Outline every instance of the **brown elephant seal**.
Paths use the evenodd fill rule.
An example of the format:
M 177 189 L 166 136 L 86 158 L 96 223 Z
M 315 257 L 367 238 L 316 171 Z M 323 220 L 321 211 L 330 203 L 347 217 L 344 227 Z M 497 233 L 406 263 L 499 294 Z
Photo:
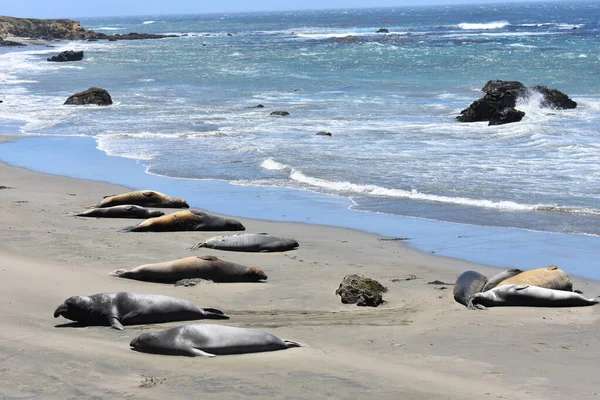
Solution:
M 150 231 L 155 232 L 190 231 L 236 231 L 245 230 L 245 227 L 238 221 L 221 217 L 196 210 L 186 210 L 146 220 L 135 226 L 127 227 L 121 230 L 123 232 L 146 232 Z
M 273 252 L 290 250 L 298 247 L 299 245 L 297 241 L 293 239 L 282 238 L 270 235 L 266 233 L 246 233 L 227 236 L 219 236 L 210 238 L 205 241 L 194 246 L 191 250 L 195 250 L 204 247 L 213 249 L 246 252 Z
M 470 300 L 474 294 L 481 292 L 487 282 L 487 278 L 483 275 L 475 271 L 464 271 L 459 277 L 455 283 L 453 292 L 455 301 L 464 305 L 468 306 Z
M 502 285 L 485 292 L 476 293 L 472 298 L 469 304 L 469 308 L 481 308 L 499 306 L 521 306 L 544 307 L 564 307 L 585 306 L 597 304 L 600 300 L 592 298 L 586 298 L 580 294 L 573 292 L 545 288 L 531 285 L 512 284 L 510 285 Z
M 166 262 L 141 265 L 131 270 L 119 269 L 110 273 L 110 275 L 131 279 L 146 281 L 170 283 L 174 283 L 183 279 L 189 279 L 198 278 L 215 282 L 255 282 L 267 279 L 267 275 L 259 268 L 249 267 L 219 259 L 213 256 L 194 256 Z
M 110 207 L 120 205 L 136 205 L 148 207 L 171 208 L 189 208 L 188 203 L 182 199 L 169 196 L 159 192 L 148 190 L 143 190 L 141 191 L 135 191 L 117 195 L 109 196 L 90 208 L 99 208 Z
M 200 356 L 214 357 L 218 355 L 223 355 L 264 352 L 288 349 L 292 347 L 301 347 L 299 343 L 283 340 L 269 333 L 254 329 L 208 324 L 191 324 L 168 329 L 160 332 L 142 333 L 130 342 L 131 349 L 138 351 L 157 354 L 180 355 L 195 357 Z
M 222 311 L 210 308 L 200 308 L 187 300 L 163 295 L 122 292 L 115 293 L 102 293 L 89 296 L 74 296 L 69 298 L 55 309 L 54 317 L 62 316 L 67 319 L 78 322 L 84 325 L 99 325 L 104 326 L 109 325 L 113 328 L 123 330 L 123 325 L 134 325 L 205 319 L 229 319 Z
M 85 217 L 108 218 L 137 218 L 144 219 L 158 217 L 164 215 L 164 212 L 157 210 L 153 210 L 143 207 L 135 205 L 121 205 L 119 206 L 115 206 L 103 208 L 94 208 L 78 214 L 75 216 Z
M 569 276 L 565 272 L 554 265 L 551 265 L 546 267 L 523 272 L 500 282 L 497 286 L 516 284 L 528 285 L 541 287 L 551 289 L 570 291 L 573 289 L 572 282 Z
M 523 272 L 521 269 L 514 268 L 499 273 L 490 278 L 482 290 L 484 292 L 493 288 L 497 286 L 501 282 L 507 279 L 519 274 Z

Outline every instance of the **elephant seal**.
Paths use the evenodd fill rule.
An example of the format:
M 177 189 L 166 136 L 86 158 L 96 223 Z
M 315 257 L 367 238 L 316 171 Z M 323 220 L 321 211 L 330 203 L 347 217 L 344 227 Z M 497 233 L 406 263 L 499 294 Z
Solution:
M 198 278 L 208 280 L 215 282 L 255 282 L 267 279 L 267 275 L 260 268 L 248 267 L 223 260 L 213 256 L 194 256 L 166 262 L 141 265 L 131 270 L 119 269 L 110 273 L 110 275 L 126 278 L 147 281 L 173 283 L 183 279 L 189 279 Z
M 469 308 L 481 308 L 499 306 L 522 306 L 545 307 L 562 307 L 585 306 L 597 304 L 600 300 L 592 298 L 586 298 L 578 293 L 545 288 L 536 286 L 519 284 L 505 285 L 499 286 L 486 292 L 477 293 L 470 299 Z
M 297 241 L 293 239 L 281 238 L 270 235 L 266 233 L 246 233 L 237 235 L 223 236 L 219 236 L 210 238 L 205 241 L 194 246 L 191 250 L 195 250 L 203 247 L 221 250 L 249 252 L 273 252 L 290 250 L 298 247 L 299 245 Z
M 178 321 L 196 320 L 205 318 L 212 319 L 230 319 L 222 311 L 210 308 L 200 308 L 186 300 L 163 295 L 122 292 L 115 293 L 102 293 L 89 296 L 74 296 L 67 299 L 57 307 L 54 313 L 55 318 L 61 315 L 65 318 L 86 325 L 109 325 L 113 328 L 123 330 L 123 325 L 149 324 Z
M 293 347 L 301 347 L 298 343 L 281 339 L 269 333 L 253 329 L 209 324 L 190 324 L 169 329 L 159 332 L 143 333 L 133 339 L 130 343 L 131 348 L 137 351 L 158 354 L 213 357 L 221 355 L 251 353 L 281 350 Z
M 487 282 L 487 278 L 483 275 L 475 271 L 464 271 L 459 277 L 455 283 L 453 292 L 455 301 L 464 305 L 468 306 L 470 300 L 474 294 L 481 292 Z
M 99 208 L 110 207 L 118 205 L 129 205 L 129 204 L 149 207 L 172 208 L 189 208 L 188 204 L 185 200 L 178 198 L 174 198 L 159 192 L 147 190 L 129 192 L 124 194 L 109 196 L 90 208 Z
M 85 217 L 108 218 L 137 218 L 144 219 L 163 216 L 164 212 L 156 210 L 150 210 L 150 209 L 135 205 L 122 205 L 118 206 L 115 206 L 103 208 L 94 208 L 78 214 L 75 216 Z
M 507 279 L 519 274 L 523 272 L 521 269 L 514 268 L 499 273 L 490 278 L 482 290 L 484 292 L 491 289 L 495 287 L 501 282 Z
M 573 288 L 571 279 L 565 272 L 554 265 L 551 265 L 546 267 L 532 270 L 526 271 L 500 282 L 497 286 L 516 284 L 520 284 L 543 287 L 544 288 L 568 291 L 572 291 Z
M 185 210 L 162 216 L 148 219 L 135 226 L 126 227 L 120 231 L 125 232 L 146 232 L 150 231 L 155 232 L 190 231 L 236 231 L 245 230 L 245 227 L 238 221 L 220 217 L 196 210 Z

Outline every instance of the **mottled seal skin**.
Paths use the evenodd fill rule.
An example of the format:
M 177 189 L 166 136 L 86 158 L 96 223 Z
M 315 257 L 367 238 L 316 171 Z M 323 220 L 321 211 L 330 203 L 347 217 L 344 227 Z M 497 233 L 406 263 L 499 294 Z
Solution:
M 55 310 L 54 317 L 62 316 L 67 319 L 78 322 L 84 325 L 109 325 L 113 328 L 123 330 L 123 325 L 147 324 L 204 319 L 230 319 L 222 311 L 210 308 L 200 308 L 187 300 L 161 295 L 123 292 L 115 293 L 102 293 L 89 296 L 74 296 L 69 298 Z
M 293 239 L 281 238 L 270 235 L 266 233 L 247 233 L 227 236 L 221 236 L 213 237 L 192 247 L 192 251 L 204 247 L 213 249 L 246 252 L 274 252 L 285 251 L 297 248 L 299 245 L 297 241 Z
M 483 275 L 475 271 L 464 271 L 459 277 L 455 283 L 454 288 L 454 299 L 458 302 L 468 307 L 470 300 L 474 294 L 481 292 L 487 282 L 487 278 Z
M 119 269 L 110 273 L 110 275 L 131 279 L 146 281 L 168 283 L 174 283 L 180 280 L 198 278 L 215 282 L 256 282 L 267 279 L 267 275 L 259 268 L 249 267 L 219 259 L 213 256 L 194 256 L 166 262 L 141 265 L 131 270 Z
M 231 219 L 224 218 L 196 210 L 185 210 L 155 218 L 151 218 L 135 226 L 128 227 L 121 230 L 123 232 L 146 232 L 150 231 L 155 232 L 190 231 L 236 231 L 245 230 L 245 227 L 238 221 Z
M 131 341 L 130 345 L 132 349 L 137 351 L 158 354 L 213 357 L 217 355 L 222 355 L 264 352 L 288 349 L 292 347 L 301 347 L 298 343 L 281 339 L 269 333 L 253 329 L 209 324 L 190 324 L 152 333 L 142 333 Z
M 551 265 L 546 267 L 523 272 L 500 282 L 497 286 L 516 284 L 528 285 L 541 287 L 549 289 L 572 291 L 573 287 L 571 279 L 565 272 L 554 265 Z
M 495 287 L 501 282 L 507 279 L 519 274 L 523 272 L 522 270 L 515 268 L 501 272 L 497 274 L 490 278 L 482 290 L 484 292 L 491 289 Z
M 99 208 L 110 207 L 120 205 L 136 205 L 148 207 L 171 208 L 189 208 L 188 203 L 182 199 L 169 196 L 159 192 L 148 190 L 143 190 L 141 191 L 135 191 L 117 195 L 109 196 L 90 208 Z
M 163 216 L 164 212 L 156 210 L 152 210 L 147 208 L 135 205 L 122 205 L 118 206 L 115 206 L 103 208 L 94 208 L 78 214 L 75 216 L 85 217 L 108 218 L 134 218 L 145 219 Z
M 544 307 L 563 307 L 586 306 L 597 304 L 600 300 L 592 298 L 586 298 L 580 294 L 573 292 L 544 288 L 535 286 L 517 284 L 499 286 L 486 292 L 477 293 L 471 298 L 470 306 L 480 308 L 499 306 L 521 306 Z

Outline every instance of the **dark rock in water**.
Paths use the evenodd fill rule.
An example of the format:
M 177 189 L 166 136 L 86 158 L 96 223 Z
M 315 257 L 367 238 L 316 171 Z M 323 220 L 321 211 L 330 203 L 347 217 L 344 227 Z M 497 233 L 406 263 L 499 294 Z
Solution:
M 117 41 L 118 39 L 114 37 L 110 37 L 109 36 L 108 41 Z
M 316 135 L 323 136 L 332 136 L 332 133 L 327 131 L 319 131 L 321 132 L 317 132 Z
M 389 30 L 385 28 L 382 28 L 378 30 L 377 29 L 376 33 L 389 33 Z
M 347 304 L 355 304 L 359 306 L 367 306 L 376 307 L 384 302 L 382 298 L 382 294 L 387 292 L 387 288 L 382 285 L 377 281 L 370 278 L 366 278 L 355 274 L 345 276 L 339 287 L 336 291 L 336 295 L 340 295 L 342 303 Z
M 82 51 L 77 51 L 69 50 L 60 53 L 56 56 L 53 56 L 47 59 L 47 61 L 54 62 L 63 62 L 80 61 L 82 60 L 84 56 L 84 52 Z
M 513 81 L 491 80 L 486 83 L 482 90 L 485 94 L 484 97 L 473 102 L 468 108 L 461 111 L 461 115 L 457 116 L 456 119 L 461 122 L 469 122 L 488 121 L 490 125 L 498 125 L 520 121 L 524 117 L 525 113 L 515 109 L 518 98 L 530 96 L 534 93 L 540 93 L 542 97 L 541 107 L 561 109 L 568 109 L 575 108 L 577 104 L 566 95 L 560 91 L 542 86 L 526 87 L 521 82 Z
M 230 33 L 227 33 L 227 34 L 228 37 L 232 37 L 234 35 Z
M 0 103 L 3 103 L 2 99 L 1 101 L 0 99 Z
M 508 123 L 517 122 L 521 120 L 524 117 L 525 113 L 514 108 L 507 107 L 493 116 L 489 121 L 489 125 L 500 125 Z
M 93 87 L 83 91 L 75 94 L 71 96 L 65 101 L 64 105 L 80 105 L 93 104 L 100 105 L 104 106 L 112 104 L 112 100 L 110 94 L 106 90 L 99 88 Z
M 157 39 L 168 38 L 179 37 L 179 35 L 169 35 L 157 34 L 141 33 L 132 32 L 125 34 L 121 34 L 107 35 L 108 41 L 121 40 L 132 40 L 153 39 Z
M 22 46 L 26 46 L 26 45 L 21 43 L 7 40 L 0 38 L 0 47 L 13 47 Z
M 259 104 L 258 105 L 251 107 L 248 108 L 264 108 L 264 105 L 263 104 Z
M 290 115 L 290 113 L 286 111 L 274 111 L 270 113 L 270 115 L 277 116 L 286 116 Z

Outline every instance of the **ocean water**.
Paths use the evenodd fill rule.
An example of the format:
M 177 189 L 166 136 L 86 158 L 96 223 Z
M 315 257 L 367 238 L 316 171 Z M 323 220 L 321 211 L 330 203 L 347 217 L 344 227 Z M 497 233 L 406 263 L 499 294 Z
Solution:
M 84 27 L 106 33 L 146 32 L 179 34 L 183 37 L 141 41 L 59 42 L 55 46 L 0 50 L 0 126 L 25 135 L 80 136 L 92 138 L 98 149 L 109 155 L 138 160 L 149 174 L 165 177 L 225 181 L 233 185 L 261 188 L 287 188 L 342 198 L 352 210 L 482 226 L 519 228 L 542 232 L 599 236 L 600 228 L 600 5 L 591 1 L 509 4 L 257 13 L 97 18 L 78 18 Z M 490 79 L 518 80 L 529 86 L 544 85 L 564 91 L 579 104 L 575 110 L 541 109 L 539 95 L 520 100 L 519 108 L 527 113 L 520 123 L 488 127 L 486 123 L 461 124 L 454 120 L 461 110 L 483 95 L 481 88 Z M 69 107 L 62 104 L 69 95 L 92 86 L 106 88 L 116 103 L 109 107 Z M 46 57 L 68 49 L 85 51 L 84 61 L 75 63 L 47 63 Z M 272 111 L 289 111 L 286 117 L 270 116 Z M 332 137 L 315 135 L 320 131 L 332 132 Z M 385 27 L 390 33 L 375 33 Z

